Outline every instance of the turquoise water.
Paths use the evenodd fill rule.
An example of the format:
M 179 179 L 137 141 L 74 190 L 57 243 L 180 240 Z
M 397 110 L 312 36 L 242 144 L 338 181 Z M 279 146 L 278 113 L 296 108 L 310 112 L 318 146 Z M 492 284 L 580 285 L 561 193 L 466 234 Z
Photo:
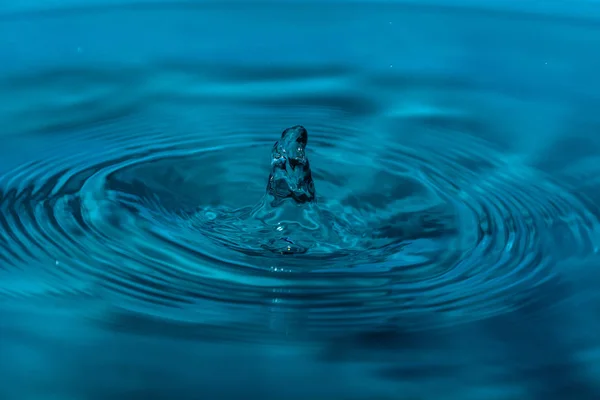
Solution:
M 600 52 L 600 24 L 590 3 L 549 3 L 547 8 L 526 3 L 478 3 L 332 2 L 195 2 L 91 5 L 1 5 L 0 39 L 0 399 L 312 399 L 456 399 L 539 400 L 600 398 L 599 284 L 600 150 Z

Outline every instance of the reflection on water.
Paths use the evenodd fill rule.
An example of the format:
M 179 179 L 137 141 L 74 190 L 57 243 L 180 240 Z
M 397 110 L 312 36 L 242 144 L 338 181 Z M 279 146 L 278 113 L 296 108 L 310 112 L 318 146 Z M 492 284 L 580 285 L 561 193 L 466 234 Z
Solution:
M 212 399 L 235 398 L 288 399 L 600 399 L 597 275 L 600 213 L 598 83 L 600 34 L 595 21 L 538 14 L 384 4 L 244 4 L 144 6 L 11 14 L 1 17 L 0 148 L 0 362 L 1 399 Z M 308 142 L 287 141 L 283 129 L 301 124 L 308 129 Z

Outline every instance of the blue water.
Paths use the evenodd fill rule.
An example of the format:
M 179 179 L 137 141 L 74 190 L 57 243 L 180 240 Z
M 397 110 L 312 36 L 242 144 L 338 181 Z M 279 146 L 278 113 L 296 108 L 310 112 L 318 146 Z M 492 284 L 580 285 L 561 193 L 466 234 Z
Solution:
M 600 10 L 591 2 L 455 2 L 331 2 L 141 2 L 0 4 L 0 400 L 182 399 L 509 400 L 600 399 L 600 223 Z

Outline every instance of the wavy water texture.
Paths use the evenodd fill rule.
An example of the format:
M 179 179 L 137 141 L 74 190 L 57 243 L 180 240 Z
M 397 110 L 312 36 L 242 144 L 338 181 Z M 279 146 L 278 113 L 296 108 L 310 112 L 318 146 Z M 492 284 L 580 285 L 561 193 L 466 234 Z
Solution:
M 447 314 L 439 323 L 457 322 L 506 312 L 531 301 L 529 292 L 561 272 L 556 264 L 569 258 L 596 252 L 596 214 L 574 193 L 542 172 L 499 152 L 495 145 L 475 137 L 468 129 L 485 129 L 459 111 L 428 110 L 425 115 L 406 109 L 385 118 L 368 99 L 340 92 L 337 99 L 323 99 L 324 105 L 309 111 L 295 92 L 288 93 L 295 100 L 287 105 L 284 98 L 253 104 L 250 99 L 233 109 L 238 96 L 223 100 L 223 104 L 202 105 L 202 114 L 189 105 L 177 104 L 167 97 L 164 104 L 126 107 L 121 117 L 66 122 L 43 120 L 53 124 L 32 135 L 43 142 L 49 136 L 54 144 L 45 155 L 5 172 L 2 177 L 3 282 L 7 282 L 0 295 L 13 298 L 74 291 L 113 298 L 118 306 L 174 319 L 177 312 L 185 321 L 202 322 L 211 302 L 242 303 L 262 308 L 275 301 L 284 309 L 320 308 L 321 316 L 306 325 L 329 331 L 400 318 L 404 327 L 414 323 L 415 312 Z M 306 208 L 288 215 L 268 216 L 269 210 L 250 210 L 263 196 L 270 141 L 278 136 L 278 128 L 308 115 L 313 129 L 314 177 L 322 185 L 319 215 L 308 216 Z M 267 257 L 254 231 L 251 245 L 236 232 L 252 229 L 253 222 L 243 218 L 244 208 L 277 222 L 277 234 L 292 236 L 311 224 L 338 226 L 338 237 L 323 235 L 318 247 L 298 259 Z M 314 76 L 311 80 L 332 82 L 312 91 L 313 96 L 330 93 L 335 82 L 353 78 Z M 90 73 L 87 77 L 70 72 L 67 79 L 98 87 Z M 19 286 L 21 265 L 26 265 L 35 280 Z M 276 85 L 301 86 L 302 74 Z M 557 237 L 571 245 L 558 252 L 554 249 Z M 367 145 L 363 136 L 367 131 L 380 137 Z M 239 208 L 238 214 L 223 215 L 222 207 Z M 76 114 L 73 109 L 55 112 L 56 116 Z M 227 114 L 235 110 L 235 125 Z M 339 86 L 368 86 L 365 82 Z M 375 82 L 368 92 L 379 91 Z
M 0 30 L 23 34 L 12 42 L 2 34 L 6 61 L 0 84 L 0 333 L 3 345 L 0 370 L 9 381 L 22 383 L 34 368 L 54 367 L 25 388 L 16 383 L 0 390 L 3 399 L 39 398 L 41 392 L 87 399 L 106 398 L 202 398 L 400 398 L 514 399 L 597 398 L 598 345 L 592 320 L 597 304 L 600 197 L 598 174 L 599 83 L 591 79 L 600 68 L 600 58 L 588 52 L 600 43 L 600 32 L 590 22 L 526 16 L 506 20 L 498 13 L 460 13 L 392 5 L 335 7 L 303 5 L 251 9 L 244 5 L 225 11 L 217 7 L 152 7 L 7 17 Z M 30 47 L 50 31 L 56 46 Z M 108 43 L 107 25 L 118 39 Z M 81 36 L 67 35 L 78 25 Z M 332 47 L 311 46 L 317 40 Z M 537 35 L 524 35 L 535 26 Z

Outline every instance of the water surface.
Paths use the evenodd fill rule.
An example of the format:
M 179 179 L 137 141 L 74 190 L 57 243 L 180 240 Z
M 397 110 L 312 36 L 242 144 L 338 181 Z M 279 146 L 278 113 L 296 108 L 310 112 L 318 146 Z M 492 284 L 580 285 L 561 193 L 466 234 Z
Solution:
M 0 21 L 0 315 L 2 399 L 209 399 L 236 398 L 291 399 L 599 399 L 597 319 L 599 183 L 598 179 L 600 64 L 600 33 L 595 17 L 495 7 L 463 7 L 382 3 L 259 3 L 112 6 L 7 12 Z M 315 184 L 308 197 L 290 196 L 275 202 L 270 177 L 278 176 L 283 129 L 299 125 L 306 127 L 307 146 L 285 162 L 299 162 Z

